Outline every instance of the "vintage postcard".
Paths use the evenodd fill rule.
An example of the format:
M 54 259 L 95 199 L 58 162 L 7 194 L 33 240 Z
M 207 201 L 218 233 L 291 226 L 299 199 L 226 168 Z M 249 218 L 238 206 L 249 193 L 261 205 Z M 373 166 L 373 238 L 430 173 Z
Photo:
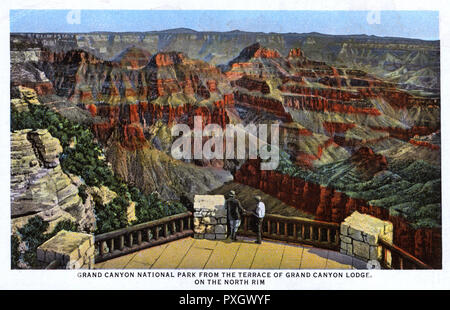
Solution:
M 3 263 L 12 287 L 17 279 L 29 279 L 30 287 L 53 287 L 60 281 L 73 281 L 74 288 L 95 280 L 95 287 L 121 287 L 122 281 L 155 289 L 302 288 L 394 288 L 388 271 L 397 279 L 428 277 L 435 280 L 445 277 L 445 201 L 442 197 L 444 147 L 441 135 L 445 96 L 441 96 L 441 83 L 449 73 L 440 65 L 446 32 L 439 25 L 447 15 L 446 7 L 432 7 L 399 1 L 397 6 L 373 6 L 355 1 L 324 1 L 322 9 L 318 4 L 249 2 L 246 6 L 237 3 L 200 6 L 201 2 L 139 5 L 102 1 L 82 1 L 83 7 L 48 7 L 37 1 L 25 1 L 31 5 L 6 8 L 3 63 L 4 92 L 2 140 L 4 167 L 4 209 L 5 241 L 0 245 L 9 260 Z M 397 284 L 420 288 L 419 278 L 417 282 Z M 55 277 L 51 284 L 42 279 Z

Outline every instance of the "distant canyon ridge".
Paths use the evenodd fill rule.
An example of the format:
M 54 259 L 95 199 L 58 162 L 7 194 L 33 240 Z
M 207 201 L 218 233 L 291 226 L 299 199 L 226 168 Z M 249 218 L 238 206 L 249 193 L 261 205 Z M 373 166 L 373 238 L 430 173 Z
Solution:
M 246 47 L 257 42 L 267 48 L 276 50 L 286 57 L 292 48 L 300 48 L 305 54 L 310 59 L 341 67 L 346 66 L 352 68 L 364 70 L 391 82 L 397 83 L 400 88 L 425 92 L 438 93 L 440 86 L 440 42 L 415 39 L 371 36 L 365 35 L 328 35 L 317 33 L 277 33 L 245 32 L 237 30 L 228 32 L 199 32 L 189 29 L 182 28 L 160 31 L 112 33 L 108 32 L 76 33 L 11 33 L 11 58 L 16 57 L 14 50 L 22 50 L 24 46 L 48 49 L 52 51 L 66 51 L 76 49 L 83 49 L 103 59 L 113 60 L 118 57 L 122 51 L 134 45 L 153 54 L 160 52 L 178 51 L 186 54 L 189 58 L 206 61 L 212 65 L 224 67 Z

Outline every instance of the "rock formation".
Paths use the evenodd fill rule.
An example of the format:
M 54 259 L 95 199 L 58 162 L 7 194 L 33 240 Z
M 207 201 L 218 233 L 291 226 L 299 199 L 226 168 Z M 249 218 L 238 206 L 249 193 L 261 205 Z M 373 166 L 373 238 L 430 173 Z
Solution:
M 200 167 L 190 163 L 186 163 L 173 159 L 168 155 L 161 151 L 147 147 L 140 148 L 131 152 L 122 146 L 118 141 L 108 147 L 107 154 L 107 160 L 112 163 L 112 168 L 117 176 L 128 183 L 133 184 L 141 189 L 144 193 L 149 194 L 156 191 L 160 194 L 162 198 L 169 200 L 176 200 L 183 196 L 187 197 L 192 200 L 195 194 L 205 194 L 212 190 L 221 186 L 225 183 L 232 180 L 232 175 L 228 172 L 220 168 L 208 167 Z
M 84 204 L 78 193 L 78 184 L 68 175 L 63 172 L 59 163 L 59 156 L 62 151 L 59 141 L 51 136 L 47 130 L 22 130 L 11 133 L 11 215 L 14 223 L 23 224 L 22 217 L 39 216 L 49 222 L 56 222 L 66 218 L 77 222 L 82 229 L 90 231 L 95 227 L 95 219 L 92 205 L 88 199 Z

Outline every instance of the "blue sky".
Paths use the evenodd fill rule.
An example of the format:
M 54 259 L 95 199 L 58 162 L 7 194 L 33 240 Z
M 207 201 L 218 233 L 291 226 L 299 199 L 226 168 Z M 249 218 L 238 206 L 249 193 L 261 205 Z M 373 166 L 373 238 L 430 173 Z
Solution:
M 274 32 L 283 33 L 292 32 L 301 33 L 316 32 L 328 34 L 364 34 L 371 35 L 416 38 L 428 40 L 439 40 L 439 15 L 437 11 L 382 11 L 378 13 L 363 11 L 223 11 L 206 10 L 202 11 L 176 10 L 169 11 L 153 10 L 81 10 L 78 23 L 75 15 L 72 23 L 67 22 L 68 10 L 10 10 L 10 26 L 11 32 L 76 32 L 109 31 L 113 32 L 162 30 L 182 27 L 202 31 L 226 31 L 237 30 L 256 32 Z

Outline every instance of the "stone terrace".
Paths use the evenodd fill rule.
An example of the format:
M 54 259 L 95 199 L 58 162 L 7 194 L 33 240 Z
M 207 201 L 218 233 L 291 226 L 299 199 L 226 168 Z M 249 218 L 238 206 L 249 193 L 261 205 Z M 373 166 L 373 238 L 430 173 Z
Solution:
M 106 261 L 95 265 L 95 269 L 367 269 L 366 263 L 358 259 L 333 251 L 310 247 L 264 241 L 260 246 L 249 239 L 241 239 L 234 243 L 228 240 L 212 240 L 185 238 Z

